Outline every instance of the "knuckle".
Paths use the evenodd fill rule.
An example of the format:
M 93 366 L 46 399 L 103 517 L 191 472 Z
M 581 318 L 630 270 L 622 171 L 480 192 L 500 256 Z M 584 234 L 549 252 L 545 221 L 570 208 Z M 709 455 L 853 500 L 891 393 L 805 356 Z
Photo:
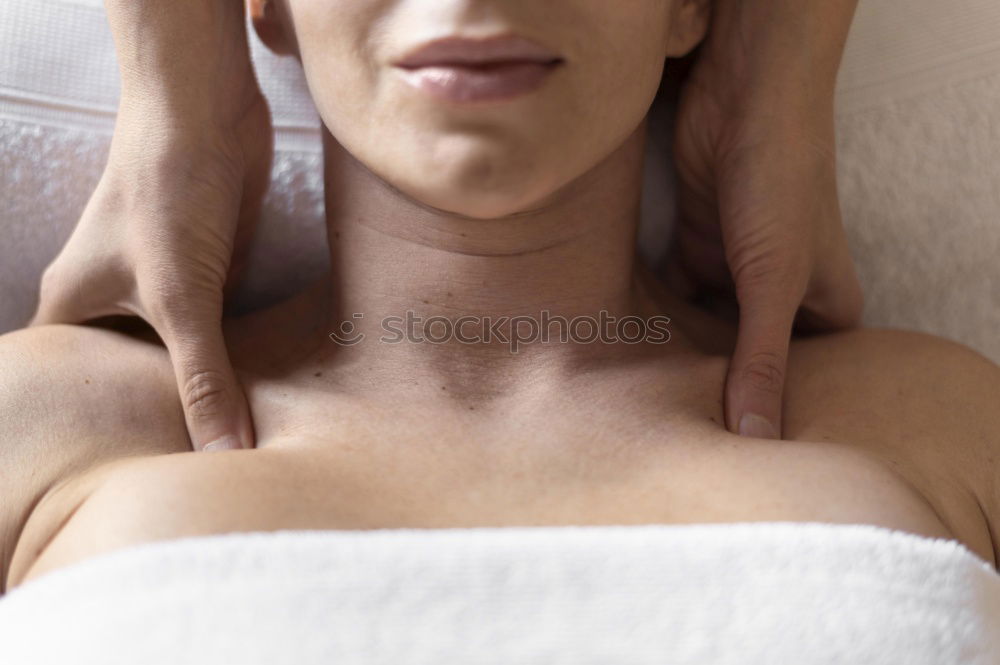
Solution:
M 162 320 L 180 323 L 196 320 L 195 315 L 204 311 L 221 310 L 221 286 L 216 274 L 204 275 L 207 271 L 186 265 L 182 266 L 158 267 L 141 276 L 138 286 L 139 292 L 148 309 Z
M 762 352 L 753 355 L 740 372 L 739 378 L 760 391 L 775 395 L 782 394 L 785 374 L 782 368 L 783 364 L 780 357 L 776 353 Z
M 727 249 L 727 261 L 732 272 L 733 280 L 737 287 L 757 288 L 761 285 L 781 284 L 785 285 L 802 283 L 803 289 L 810 273 L 810 255 L 802 242 L 790 243 L 783 237 L 770 237 L 774 234 L 760 233 L 756 237 L 750 236 L 736 240 Z
M 155 291 L 151 293 L 139 289 L 138 296 L 138 301 L 147 318 L 161 334 L 166 333 L 171 329 L 171 324 L 175 318 L 175 311 L 174 300 L 162 297 L 161 293 Z M 191 374 L 189 382 L 193 381 L 200 373 Z
M 749 311 L 763 307 L 791 317 L 802 303 L 806 295 L 807 279 L 797 272 L 780 269 L 755 273 L 749 273 L 741 276 L 739 281 L 734 284 L 736 298 L 742 309 Z
M 221 414 L 229 402 L 229 393 L 224 376 L 219 371 L 205 370 L 192 373 L 185 382 L 183 390 L 183 401 L 185 410 L 193 419 L 202 420 L 215 417 Z
M 807 279 L 807 269 L 798 261 L 784 257 L 775 257 L 769 256 L 754 260 L 742 262 L 734 272 L 733 276 L 737 289 L 744 291 L 754 290 L 773 285 L 785 287 L 800 287 L 804 292 Z

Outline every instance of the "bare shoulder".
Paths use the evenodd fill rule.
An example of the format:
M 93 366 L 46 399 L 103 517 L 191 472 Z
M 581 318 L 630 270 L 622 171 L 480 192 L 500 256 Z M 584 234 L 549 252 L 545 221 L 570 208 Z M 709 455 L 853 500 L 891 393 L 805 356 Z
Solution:
M 105 442 L 106 448 L 131 452 L 153 437 L 147 435 L 154 431 L 159 439 L 183 426 L 183 417 L 166 351 L 159 343 L 103 328 L 67 325 L 52 325 L 19 330 L 0 337 L 0 367 L 4 368 L 0 383 L 0 395 L 4 415 L 0 423 L 7 447 L 12 439 L 34 439 L 43 428 L 50 438 L 70 434 L 82 444 L 91 438 L 115 435 L 122 440 Z M 72 449 L 75 443 L 61 447 Z
M 793 341 L 789 357 L 788 388 L 790 410 L 784 426 L 795 432 L 817 422 L 863 439 L 907 439 L 929 433 L 938 438 L 967 440 L 971 437 L 996 436 L 995 426 L 1000 424 L 1000 367 L 984 356 L 961 344 L 923 333 L 877 329 L 863 329 Z
M 19 536 L 35 507 L 56 484 L 95 466 L 118 458 L 174 452 L 189 448 L 183 416 L 166 351 L 160 344 L 106 329 L 79 326 L 57 325 L 24 329 L 0 336 L 0 506 L 0 561 L 4 578 Z
M 864 329 L 794 341 L 790 352 L 786 391 L 784 430 L 786 438 L 847 441 L 879 452 L 891 462 L 912 466 L 953 496 L 968 494 L 969 503 L 976 502 L 990 529 L 995 548 L 1000 522 L 1000 366 L 970 348 L 946 339 L 921 333 L 878 329 Z

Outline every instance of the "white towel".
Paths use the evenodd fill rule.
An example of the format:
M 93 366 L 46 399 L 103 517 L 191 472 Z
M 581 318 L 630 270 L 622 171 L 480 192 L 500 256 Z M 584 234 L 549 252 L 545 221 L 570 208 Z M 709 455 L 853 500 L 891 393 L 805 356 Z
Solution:
M 772 522 L 727 524 L 252 533 L 154 543 L 115 552 L 50 573 L 14 590 L 0 602 L 0 654 L 5 665 L 266 664 L 410 665 L 571 664 L 814 665 L 818 664 L 995 665 L 1000 662 L 1000 578 L 990 565 L 955 541 L 925 537 L 869 525 Z

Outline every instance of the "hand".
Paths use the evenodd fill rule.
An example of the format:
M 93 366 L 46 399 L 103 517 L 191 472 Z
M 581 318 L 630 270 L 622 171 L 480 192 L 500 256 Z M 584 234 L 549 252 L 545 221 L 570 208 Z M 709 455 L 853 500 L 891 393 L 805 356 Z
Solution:
M 108 315 L 125 314 L 143 317 L 159 334 L 170 354 L 193 448 L 199 451 L 215 441 L 215 448 L 254 447 L 253 428 L 245 397 L 231 366 L 221 327 L 224 287 L 235 282 L 268 184 L 273 146 L 269 111 L 252 72 L 242 7 L 229 0 L 107 0 L 106 5 L 116 41 L 122 73 L 122 99 L 108 163 L 102 178 L 67 245 L 43 274 L 39 307 L 30 325 L 80 322 Z
M 738 336 L 726 383 L 726 419 L 729 430 L 748 436 L 780 439 L 785 372 L 793 323 L 810 330 L 831 330 L 857 325 L 864 301 L 842 224 L 837 191 L 832 85 L 814 88 L 775 76 L 759 86 L 735 83 L 750 67 L 719 66 L 719 59 L 701 57 L 681 90 L 674 145 L 678 176 L 679 215 L 671 282 L 690 296 L 697 291 L 735 294 L 739 313 Z

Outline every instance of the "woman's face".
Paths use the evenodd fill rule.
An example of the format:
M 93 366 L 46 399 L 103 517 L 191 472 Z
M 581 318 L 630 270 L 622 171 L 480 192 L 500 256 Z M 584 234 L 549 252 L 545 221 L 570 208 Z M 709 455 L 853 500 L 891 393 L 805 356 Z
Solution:
M 395 188 L 425 205 L 474 218 L 496 218 L 539 207 L 562 187 L 589 171 L 623 144 L 644 119 L 660 83 L 665 58 L 689 51 L 705 32 L 707 0 L 282 0 L 257 23 L 259 32 L 273 45 L 298 52 L 317 109 L 330 132 L 356 159 Z M 490 101 L 446 100 L 410 83 L 415 71 L 395 65 L 409 53 L 432 40 L 457 36 L 480 39 L 502 34 L 515 35 L 532 40 L 559 59 L 557 64 L 545 67 L 540 86 L 510 98 Z M 282 36 L 268 40 L 267 27 Z M 436 81 L 434 72 L 424 70 L 426 80 Z

